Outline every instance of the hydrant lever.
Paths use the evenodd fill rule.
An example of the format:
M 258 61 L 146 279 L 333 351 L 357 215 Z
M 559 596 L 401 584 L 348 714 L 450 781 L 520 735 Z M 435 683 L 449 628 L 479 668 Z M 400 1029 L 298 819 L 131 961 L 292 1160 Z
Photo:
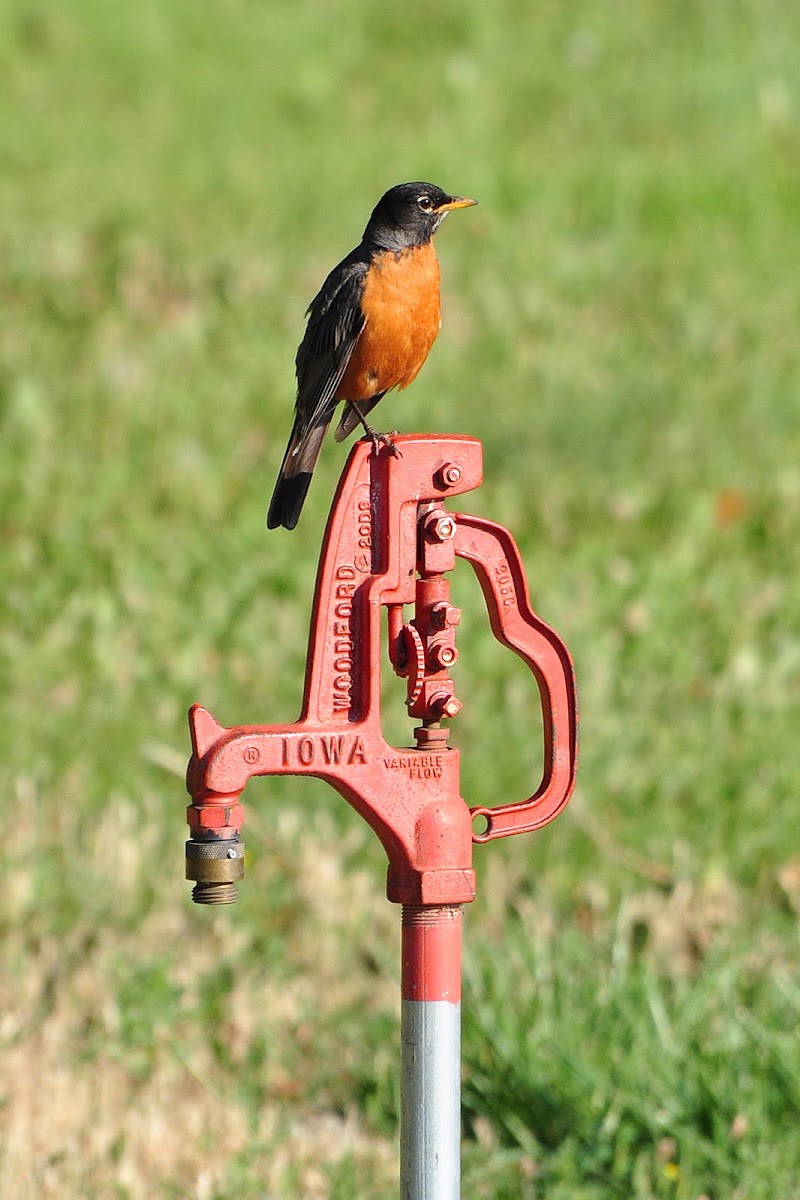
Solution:
M 417 905 L 461 904 L 475 897 L 471 842 L 535 829 L 553 819 L 567 802 L 574 783 L 577 744 L 575 692 L 570 654 L 557 636 L 531 609 L 522 562 L 510 533 L 490 521 L 445 510 L 445 500 L 478 487 L 482 479 L 482 447 L 477 440 L 463 437 L 406 435 L 393 438 L 397 454 L 375 453 L 365 440 L 352 450 L 334 499 L 324 539 L 312 613 L 302 712 L 296 722 L 286 725 L 223 727 L 200 705 L 189 710 L 193 750 L 187 774 L 191 839 L 187 846 L 187 874 L 198 882 L 194 898 L 204 903 L 235 900 L 234 880 L 242 875 L 240 794 L 251 776 L 276 774 L 311 775 L 327 780 L 373 827 L 389 858 L 387 893 L 391 901 Z M 458 750 L 446 747 L 448 729 L 441 723 L 461 709 L 449 672 L 456 660 L 455 632 L 460 614 L 449 602 L 448 573 L 460 556 L 474 567 L 485 597 L 494 634 L 528 663 L 539 687 L 544 735 L 544 773 L 540 786 L 523 802 L 469 810 L 460 797 Z M 388 610 L 390 662 L 408 680 L 408 713 L 420 720 L 414 749 L 400 751 L 384 741 L 380 719 L 381 609 Z M 473 835 L 472 816 L 483 817 L 484 828 Z M 414 605 L 414 618 L 405 625 L 402 611 Z

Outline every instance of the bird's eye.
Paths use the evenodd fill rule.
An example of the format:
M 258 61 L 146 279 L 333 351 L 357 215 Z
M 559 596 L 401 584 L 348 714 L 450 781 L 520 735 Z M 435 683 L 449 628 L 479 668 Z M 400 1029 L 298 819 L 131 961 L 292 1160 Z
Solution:
M 433 202 L 430 196 L 426 195 L 422 195 L 418 199 L 417 203 L 420 210 L 426 213 L 429 213 L 433 211 Z

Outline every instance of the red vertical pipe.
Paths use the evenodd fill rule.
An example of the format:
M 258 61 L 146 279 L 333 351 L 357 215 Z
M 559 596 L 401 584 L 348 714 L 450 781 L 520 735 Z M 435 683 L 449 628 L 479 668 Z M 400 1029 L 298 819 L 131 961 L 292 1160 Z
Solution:
M 461 999 L 462 905 L 429 906 L 404 905 L 402 916 L 402 962 L 401 977 L 402 999 L 414 1001 L 446 1001 L 452 1004 L 459 1004 Z

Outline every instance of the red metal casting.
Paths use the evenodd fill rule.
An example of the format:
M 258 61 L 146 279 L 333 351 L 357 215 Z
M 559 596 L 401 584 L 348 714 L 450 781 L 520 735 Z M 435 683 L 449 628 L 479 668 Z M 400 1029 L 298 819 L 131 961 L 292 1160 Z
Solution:
M 388 899 L 407 905 L 455 905 L 472 900 L 476 891 L 471 842 L 537 829 L 554 818 L 567 803 L 574 783 L 577 749 L 576 701 L 571 656 L 557 635 L 532 610 L 520 554 L 509 532 L 488 520 L 446 510 L 445 500 L 479 487 L 482 479 L 482 450 L 479 441 L 461 436 L 395 436 L 396 456 L 362 441 L 354 447 L 339 483 L 325 534 L 313 605 L 302 711 L 297 721 L 287 725 L 223 727 L 198 704 L 189 711 L 193 750 L 186 782 L 192 801 L 187 813 L 193 841 L 208 842 L 236 838 L 243 822 L 240 794 L 252 775 L 312 775 L 328 781 L 374 829 L 388 853 Z M 459 751 L 447 747 L 448 728 L 441 723 L 461 710 L 450 673 L 459 655 L 454 640 L 461 613 L 449 603 L 448 573 L 459 556 L 471 562 L 482 587 L 495 637 L 525 660 L 538 684 L 544 734 L 544 778 L 531 796 L 516 803 L 468 809 L 459 793 Z M 381 609 L 388 612 L 389 657 L 394 670 L 407 679 L 409 714 L 419 720 L 415 748 L 399 750 L 385 742 L 380 723 Z M 473 833 L 474 816 L 482 818 L 483 830 Z M 414 606 L 414 617 L 405 623 L 404 608 Z

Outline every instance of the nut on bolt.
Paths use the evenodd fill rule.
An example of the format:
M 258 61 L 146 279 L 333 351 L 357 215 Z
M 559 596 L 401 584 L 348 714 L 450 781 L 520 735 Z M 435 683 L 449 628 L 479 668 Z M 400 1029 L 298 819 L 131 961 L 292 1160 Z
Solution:
M 441 510 L 435 510 L 427 515 L 425 522 L 425 535 L 432 542 L 446 542 L 454 539 L 456 535 L 456 523 L 452 516 Z
M 458 660 L 458 651 L 455 646 L 447 644 L 435 644 L 430 647 L 430 657 L 432 665 L 439 669 L 451 667 Z
M 462 476 L 461 468 L 453 463 L 446 463 L 436 472 L 435 481 L 439 487 L 444 488 L 454 486 L 459 482 Z

